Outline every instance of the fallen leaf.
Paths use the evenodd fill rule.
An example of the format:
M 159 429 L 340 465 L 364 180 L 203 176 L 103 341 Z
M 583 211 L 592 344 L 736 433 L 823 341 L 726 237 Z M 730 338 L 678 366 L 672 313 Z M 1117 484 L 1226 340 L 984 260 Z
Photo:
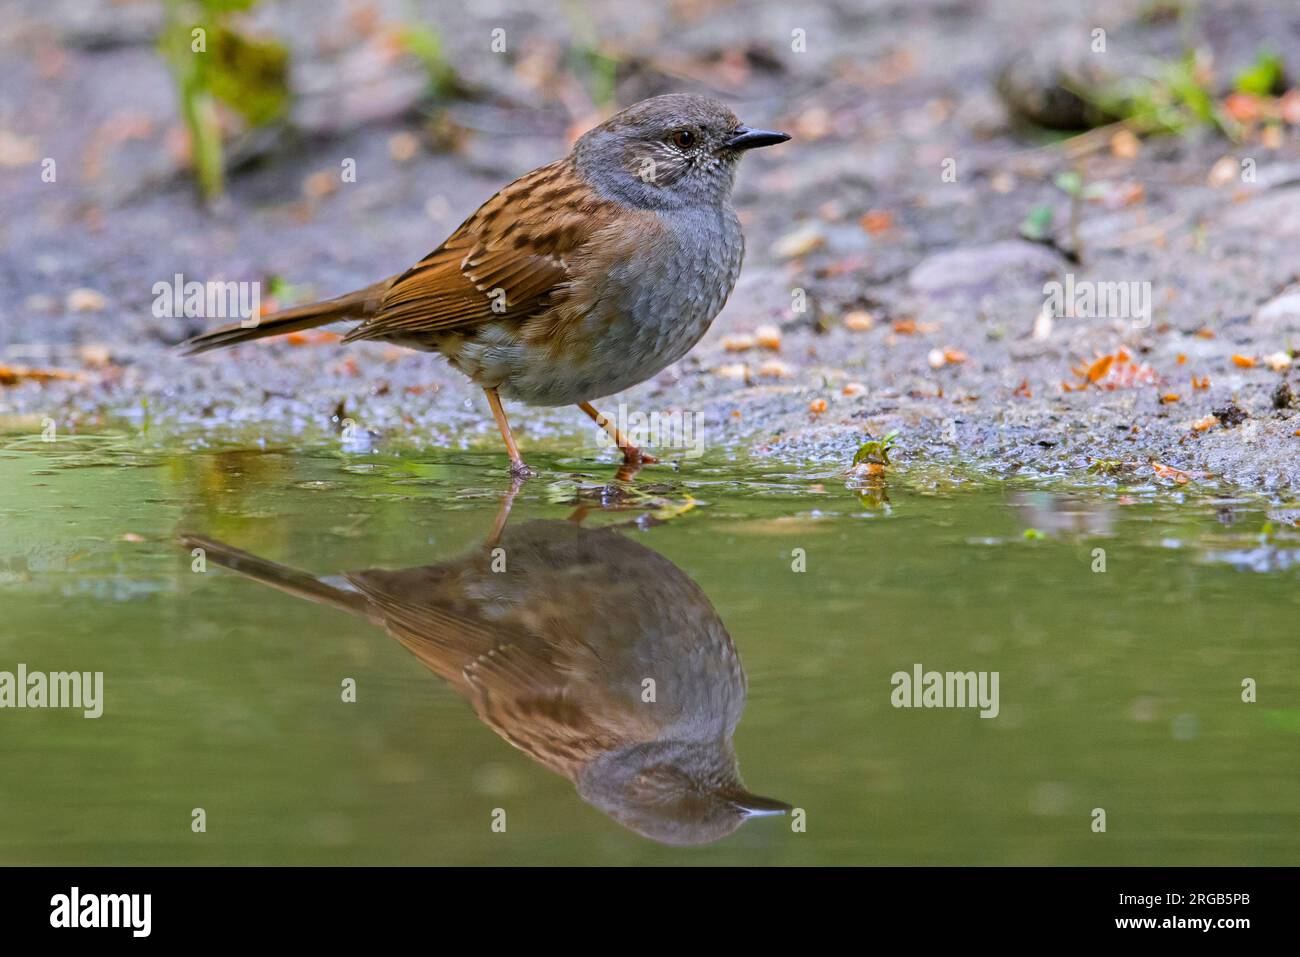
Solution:
M 1256 364 L 1256 359 L 1238 354 L 1234 354 L 1231 358 L 1234 365 L 1243 368 L 1253 368 Z
M 893 229 L 893 221 L 892 212 L 881 210 L 873 210 L 867 212 L 861 217 L 860 224 L 863 229 L 871 235 L 879 235 Z
M 774 351 L 779 351 L 782 343 L 782 332 L 776 325 L 765 325 L 759 327 L 755 333 L 755 340 L 760 347 Z
M 78 380 L 83 378 L 80 374 L 63 370 L 43 369 L 35 369 L 23 367 L 0 365 L 0 386 L 8 386 L 15 385 L 25 380 L 44 382 L 58 380 Z
M 1181 397 L 1176 393 L 1165 393 L 1160 400 L 1162 404 L 1170 404 L 1179 402 Z
M 1191 477 L 1188 473 L 1179 469 L 1156 462 L 1152 462 L 1152 468 L 1157 476 L 1170 479 L 1180 485 L 1187 484 Z
M 826 412 L 828 405 L 824 398 L 817 398 L 812 401 L 809 406 L 809 412 L 816 416 Z
M 1195 421 L 1192 425 L 1193 430 L 1199 432 L 1203 432 L 1208 430 L 1219 424 L 1219 420 L 1212 414 L 1208 414 L 1202 418 Z

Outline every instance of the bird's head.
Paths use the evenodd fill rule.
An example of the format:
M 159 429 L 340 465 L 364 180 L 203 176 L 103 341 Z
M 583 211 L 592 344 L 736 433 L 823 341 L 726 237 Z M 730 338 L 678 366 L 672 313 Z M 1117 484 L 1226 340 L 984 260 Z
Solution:
M 582 798 L 621 824 L 653 840 L 672 845 L 706 844 L 728 836 L 749 817 L 787 813 L 792 807 L 781 801 L 749 793 L 740 779 L 736 759 L 729 741 L 713 742 L 666 741 L 643 743 L 603 755 L 581 772 L 576 782 Z
M 747 150 L 788 141 L 789 134 L 751 128 L 741 123 L 726 105 L 709 97 L 687 94 L 669 94 L 644 100 L 629 107 L 585 134 L 574 147 L 574 158 L 583 177 L 605 195 L 648 210 L 718 205 L 729 197 L 738 160 Z

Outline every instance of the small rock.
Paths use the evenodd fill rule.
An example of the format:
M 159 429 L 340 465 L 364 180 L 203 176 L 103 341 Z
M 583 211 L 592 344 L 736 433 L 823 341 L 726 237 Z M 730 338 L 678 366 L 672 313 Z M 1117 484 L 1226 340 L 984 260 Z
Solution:
M 1267 366 L 1273 371 L 1278 372 L 1283 372 L 1291 366 L 1293 361 L 1291 356 L 1288 353 L 1279 351 L 1265 356 L 1262 361 Z
M 1243 410 L 1234 403 L 1230 403 L 1229 405 L 1219 409 L 1214 410 L 1213 415 L 1225 428 L 1230 428 L 1238 425 L 1249 417 L 1248 413 Z
M 793 369 L 786 363 L 778 359 L 770 359 L 759 366 L 756 373 L 760 376 L 772 378 L 786 378 L 791 377 L 794 373 Z
M 1284 189 L 1268 190 L 1255 198 L 1243 203 L 1229 207 L 1221 219 L 1219 224 L 1226 229 L 1267 235 L 1274 239 L 1287 238 L 1300 238 L 1300 186 L 1292 186 Z
M 1038 283 L 1056 274 L 1063 264 L 1062 258 L 1042 245 L 1016 240 L 1007 240 L 979 246 L 948 250 L 931 255 L 913 269 L 908 281 L 914 291 L 936 296 L 990 289 L 1007 282 Z
M 874 325 L 875 321 L 873 315 L 869 312 L 862 310 L 856 310 L 850 312 L 844 316 L 843 323 L 846 329 L 857 332 L 870 330 Z
M 1290 289 L 1259 307 L 1253 321 L 1254 325 L 1284 332 L 1300 332 L 1300 289 Z
M 71 291 L 66 298 L 66 306 L 69 311 L 78 312 L 95 312 L 102 311 L 106 305 L 106 299 L 102 294 L 95 290 L 87 288 L 79 288 Z
M 805 256 L 823 247 L 826 241 L 822 229 L 816 223 L 811 223 L 784 236 L 775 243 L 772 248 L 772 254 L 778 259 L 790 259 Z
M 747 334 L 734 334 L 725 336 L 721 340 L 722 347 L 725 351 L 732 352 L 740 352 L 747 351 L 754 348 L 757 343 L 754 336 Z
M 1282 381 L 1272 395 L 1272 404 L 1275 409 L 1282 409 L 1295 408 L 1297 405 L 1297 397 L 1288 382 Z

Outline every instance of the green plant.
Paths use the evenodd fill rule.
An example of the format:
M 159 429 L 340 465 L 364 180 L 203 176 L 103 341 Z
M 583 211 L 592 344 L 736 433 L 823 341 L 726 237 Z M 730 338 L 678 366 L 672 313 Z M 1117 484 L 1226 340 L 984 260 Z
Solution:
M 892 430 L 880 439 L 870 439 L 862 444 L 855 453 L 851 464 L 855 466 L 865 463 L 886 466 L 890 465 L 889 452 L 894 447 L 896 438 L 899 434 L 898 430 Z
M 171 71 L 176 88 L 181 116 L 190 137 L 192 161 L 199 190 L 205 201 L 219 196 L 224 188 L 223 143 L 218 111 L 218 101 L 236 111 L 251 126 L 265 126 L 286 116 L 290 101 L 287 49 L 277 41 L 251 38 L 239 32 L 228 22 L 232 15 L 252 8 L 257 0 L 167 0 L 159 47 Z

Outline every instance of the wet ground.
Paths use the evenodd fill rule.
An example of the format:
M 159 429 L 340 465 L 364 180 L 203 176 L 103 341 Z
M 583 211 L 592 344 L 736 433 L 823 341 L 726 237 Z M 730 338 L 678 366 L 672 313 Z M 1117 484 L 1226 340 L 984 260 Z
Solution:
M 494 453 L 383 454 L 342 452 L 334 446 L 181 452 L 132 434 L 101 434 L 51 444 L 7 435 L 0 444 L 4 538 L 0 546 L 0 669 L 103 671 L 102 715 L 88 720 L 75 710 L 9 710 L 0 715 L 0 859 L 7 863 L 462 863 L 1291 864 L 1300 850 L 1295 626 L 1300 543 L 1293 516 L 1249 498 L 1170 492 L 1150 484 L 1064 493 L 1021 478 L 997 481 L 900 470 L 884 486 L 848 487 L 836 471 L 704 459 L 685 475 L 611 486 L 608 473 L 546 457 L 541 464 L 568 481 L 527 484 L 499 529 L 502 485 Z M 711 817 L 696 803 L 642 802 L 615 772 L 567 773 L 637 742 L 699 738 L 750 794 L 790 805 L 793 816 Z M 895 675 L 915 669 L 998 673 L 995 707 L 895 708 Z M 702 758 L 661 759 L 692 782 L 711 781 Z M 502 573 L 490 572 L 493 547 L 505 549 Z M 699 840 L 689 851 L 660 841 Z
M 678 409 L 702 416 L 714 451 L 844 465 L 865 436 L 900 428 L 900 456 L 990 470 L 1078 477 L 1097 464 L 1151 476 L 1167 465 L 1198 481 L 1225 481 L 1286 498 L 1300 476 L 1294 372 L 1280 362 L 1298 342 L 1294 247 L 1300 221 L 1300 151 L 1291 124 L 1232 142 L 1206 129 L 1134 143 L 1100 138 L 1064 147 L 1013 123 L 994 90 L 999 69 L 1021 49 L 1055 55 L 1103 23 L 1118 66 L 1189 44 L 1211 51 L 1216 96 L 1267 41 L 1290 63 L 1300 63 L 1296 9 L 1287 3 L 1204 4 L 1185 22 L 1138 17 L 1148 4 L 943 2 L 789 9 L 787 4 L 748 4 L 746 45 L 729 42 L 738 15 L 732 5 L 621 9 L 584 17 L 568 6 L 469 13 L 453 2 L 421 4 L 414 19 L 439 26 L 446 54 L 468 91 L 463 99 L 423 105 L 418 65 L 391 52 L 391 29 L 413 16 L 391 3 L 320 12 L 318 4 L 278 4 L 255 20 L 291 44 L 301 100 L 284 134 L 237 147 L 228 199 L 210 214 L 197 209 L 181 171 L 170 81 L 150 42 L 155 5 L 24 4 L 0 32 L 3 47 L 0 358 L 7 368 L 72 372 L 74 379 L 0 384 L 0 415 L 27 428 L 51 418 L 64 433 L 148 414 L 154 428 L 256 428 L 267 443 L 328 431 L 348 417 L 383 447 L 497 447 L 481 398 L 436 359 L 373 346 L 262 344 L 195 360 L 178 359 L 171 345 L 211 322 L 154 317 L 153 284 L 172 279 L 261 281 L 287 299 L 338 294 L 413 263 L 504 182 L 564 152 L 568 137 L 599 117 L 587 84 L 567 70 L 589 22 L 599 48 L 616 60 L 620 101 L 673 89 L 703 89 L 728 99 L 747 120 L 793 131 L 792 143 L 745 159 L 736 193 L 750 248 L 740 284 L 706 340 L 681 364 L 619 399 L 635 409 Z M 1040 319 L 1045 283 L 1075 281 L 1149 284 L 1150 317 Z M 589 439 L 577 412 L 511 409 L 527 447 Z M 1081 260 L 1018 238 L 1026 214 L 1043 204 L 1054 209 L 1054 240 Z M 1074 169 L 1089 187 L 1075 231 L 1055 175 Z M 506 54 L 484 53 L 498 25 L 508 39 Z M 39 181 L 43 157 L 59 161 L 56 183 Z M 354 158 L 358 181 L 342 184 L 333 173 Z M 1112 370 L 1088 382 L 1103 356 L 1119 357 Z

